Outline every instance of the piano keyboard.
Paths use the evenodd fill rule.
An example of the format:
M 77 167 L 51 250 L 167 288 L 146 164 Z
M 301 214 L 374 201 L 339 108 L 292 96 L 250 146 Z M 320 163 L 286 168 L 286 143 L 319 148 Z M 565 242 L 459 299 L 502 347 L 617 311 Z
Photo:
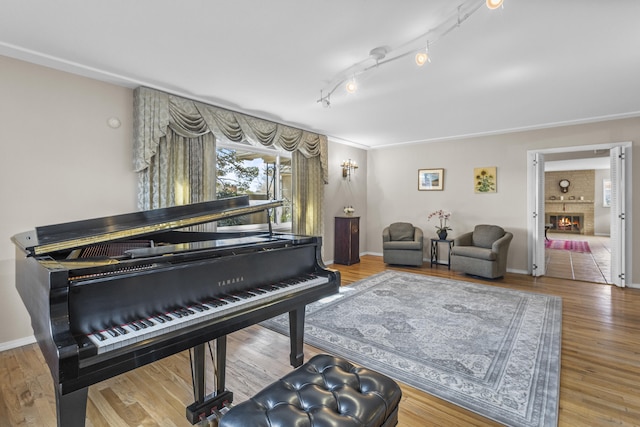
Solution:
M 163 313 L 159 313 L 150 317 L 137 320 L 130 323 L 91 333 L 87 337 L 96 345 L 98 354 L 105 353 L 196 324 L 202 323 L 238 310 L 269 302 L 285 294 L 289 294 L 329 282 L 328 277 L 307 274 L 301 277 L 289 279 L 281 282 L 213 297 L 204 301 Z

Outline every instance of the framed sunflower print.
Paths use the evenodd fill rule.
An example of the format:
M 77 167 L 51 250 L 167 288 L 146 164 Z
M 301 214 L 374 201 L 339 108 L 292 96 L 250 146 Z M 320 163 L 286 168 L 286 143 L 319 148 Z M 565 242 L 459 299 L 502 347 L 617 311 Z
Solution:
M 496 182 L 497 184 L 497 167 L 483 167 L 479 168 L 474 168 L 474 193 L 496 193 L 497 191 Z

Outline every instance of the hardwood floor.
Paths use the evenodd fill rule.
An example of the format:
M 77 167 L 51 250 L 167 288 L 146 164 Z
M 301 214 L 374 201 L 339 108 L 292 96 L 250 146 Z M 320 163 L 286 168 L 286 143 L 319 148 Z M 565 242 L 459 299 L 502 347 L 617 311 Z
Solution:
M 474 279 L 448 270 L 443 266 L 431 269 L 426 262 L 422 268 L 397 268 L 393 269 L 470 281 L 496 286 L 557 295 L 563 297 L 562 360 L 559 417 L 559 426 L 640 426 L 640 290 L 546 277 L 538 278 L 508 273 L 504 279 L 493 281 Z M 150 426 L 189 426 L 185 416 L 185 406 L 193 402 L 188 352 L 183 352 L 90 387 L 87 414 L 87 427 Z M 55 426 L 55 407 L 52 381 L 41 354 L 35 344 L 0 353 L 0 426 Z M 258 326 L 253 326 L 228 336 L 228 354 L 227 387 L 234 392 L 236 403 L 244 400 L 292 369 L 288 364 L 288 338 Z M 498 424 L 442 400 L 401 384 L 403 391 L 398 426 L 492 426 Z M 350 266 L 329 266 L 341 270 L 343 286 L 389 268 L 376 256 L 363 256 L 360 263 Z M 306 345 L 306 359 L 322 351 Z

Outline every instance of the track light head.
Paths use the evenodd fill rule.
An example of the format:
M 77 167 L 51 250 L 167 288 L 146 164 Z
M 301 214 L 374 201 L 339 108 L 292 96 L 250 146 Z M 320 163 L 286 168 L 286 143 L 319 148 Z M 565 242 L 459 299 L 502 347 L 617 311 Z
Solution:
M 431 61 L 429 54 L 429 41 L 427 41 L 427 45 L 424 51 L 420 51 L 416 54 L 415 59 L 416 64 L 421 67 L 422 66 L 426 63 Z
M 355 80 L 355 78 L 348 80 L 345 87 L 347 92 L 351 94 L 355 93 L 357 90 L 357 84 Z
M 325 108 L 329 108 L 331 103 L 330 102 L 330 93 L 324 96 L 322 90 L 320 93 L 320 98 L 316 101 L 319 103 Z

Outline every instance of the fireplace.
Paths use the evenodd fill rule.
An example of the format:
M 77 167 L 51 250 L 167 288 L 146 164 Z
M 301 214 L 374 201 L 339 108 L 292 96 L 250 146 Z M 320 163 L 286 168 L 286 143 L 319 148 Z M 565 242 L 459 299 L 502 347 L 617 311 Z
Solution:
M 550 226 L 548 232 L 554 232 L 571 233 L 582 234 L 583 232 L 584 214 L 580 213 L 546 213 L 546 223 Z

